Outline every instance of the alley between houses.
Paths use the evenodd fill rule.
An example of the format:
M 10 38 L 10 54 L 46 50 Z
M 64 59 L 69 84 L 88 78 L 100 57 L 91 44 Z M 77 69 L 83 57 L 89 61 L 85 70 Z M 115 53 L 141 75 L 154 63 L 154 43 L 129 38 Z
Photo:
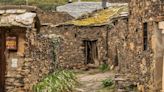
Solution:
M 75 92 L 150 92 L 164 92 L 164 0 L 77 0 L 10 0 L 0 0 L 0 92 Z
M 79 92 L 114 92 L 114 89 L 105 89 L 102 84 L 102 81 L 106 79 L 111 78 L 113 81 L 114 77 L 114 73 L 112 71 L 104 72 L 105 73 L 101 72 L 95 72 L 98 70 L 93 69 L 95 70 L 91 70 L 78 74 L 77 75 L 79 83 L 80 83 L 78 87 L 77 85 L 76 91 Z

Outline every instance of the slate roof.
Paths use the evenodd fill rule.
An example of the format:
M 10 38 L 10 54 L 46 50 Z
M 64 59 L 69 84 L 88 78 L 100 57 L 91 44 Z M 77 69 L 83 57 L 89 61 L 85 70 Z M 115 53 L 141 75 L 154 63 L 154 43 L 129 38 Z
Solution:
M 87 17 L 82 19 L 78 19 L 66 22 L 62 24 L 60 24 L 57 26 L 64 25 L 68 25 L 83 26 L 96 26 L 105 25 L 110 23 L 112 19 L 119 17 L 127 17 L 128 15 L 128 6 L 126 5 L 122 5 L 124 6 L 116 6 L 110 7 L 106 9 L 102 9 L 90 14 L 90 17 Z
M 62 12 L 66 12 L 72 16 L 76 18 L 78 18 L 83 15 L 86 14 L 93 12 L 93 11 L 102 9 L 102 2 L 73 2 L 75 3 L 70 3 L 62 6 L 58 6 L 57 9 L 57 11 Z M 114 5 L 116 4 L 107 3 L 107 7 L 109 7 Z M 118 5 L 125 5 L 125 3 L 119 4 L 115 3 Z
M 24 9 L 9 9 L 5 10 L 0 10 L 0 26 L 3 27 L 10 26 L 8 27 L 12 26 L 27 27 L 31 27 L 33 26 L 34 18 L 36 17 L 36 13 L 30 12 L 28 12 Z

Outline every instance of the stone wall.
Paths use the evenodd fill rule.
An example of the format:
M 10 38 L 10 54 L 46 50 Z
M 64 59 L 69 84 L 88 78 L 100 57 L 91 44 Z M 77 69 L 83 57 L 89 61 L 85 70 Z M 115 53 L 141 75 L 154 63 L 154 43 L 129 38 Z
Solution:
M 128 22 L 126 18 L 124 19 L 119 19 L 115 21 L 111 24 L 111 28 L 108 29 L 108 47 L 109 63 L 111 65 L 117 66 L 119 65 L 117 64 L 122 65 L 121 62 L 122 64 L 122 60 L 124 60 L 121 55 L 126 55 L 124 54 L 127 52 L 126 50 L 127 43 L 127 39 L 128 33 L 129 32 L 127 26 L 128 28 L 127 24 Z M 124 71 L 123 69 L 120 70 Z M 122 52 L 123 52 L 125 52 L 123 54 Z
M 41 29 L 41 31 L 48 30 L 49 30 L 49 34 L 54 33 L 57 35 L 59 35 L 62 40 L 60 45 L 59 48 L 57 55 L 58 63 L 59 66 L 63 68 L 78 69 L 84 69 L 86 67 L 84 63 L 85 62 L 84 45 L 83 41 L 85 40 L 94 41 L 92 40 L 97 40 L 98 56 L 98 62 L 95 63 L 98 65 L 104 61 L 105 60 L 107 60 L 106 56 L 107 54 L 106 47 L 106 26 L 94 27 L 89 26 L 87 27 L 80 27 L 71 25 L 67 25 L 61 26 L 63 25 L 56 27 L 52 28 L 48 26 Z
M 156 63 L 161 61 L 162 60 L 156 57 L 156 56 L 155 49 L 158 49 L 157 43 L 157 39 L 159 38 L 156 34 L 156 32 L 160 30 L 157 28 L 156 23 L 163 20 L 161 16 L 163 16 L 163 4 L 159 1 L 161 0 L 131 0 L 129 3 L 129 15 L 128 26 L 128 30 L 125 35 L 127 39 L 121 44 L 125 47 L 118 47 L 118 52 L 117 50 L 118 56 L 117 60 L 118 59 L 120 70 L 119 68 L 119 73 L 121 73 L 128 76 L 129 79 L 135 84 L 139 87 L 146 92 L 155 92 L 155 91 L 159 92 L 161 89 L 162 83 L 161 85 L 162 67 L 162 63 Z M 147 47 L 145 50 L 144 47 L 144 28 L 145 24 L 146 26 L 147 24 Z M 122 42 L 121 38 L 120 40 L 119 38 L 120 43 Z M 120 26 L 122 25 L 121 23 Z
M 17 90 L 15 89 L 16 87 L 19 88 L 23 86 L 22 80 L 23 82 L 23 78 L 20 74 L 20 71 L 22 66 L 24 62 L 23 62 L 25 54 L 24 52 L 25 46 L 24 47 L 25 42 L 24 37 L 25 39 L 25 29 L 21 28 L 17 28 L 7 29 L 5 30 L 5 28 L 3 28 L 3 31 L 6 31 L 6 37 L 7 36 L 12 34 L 13 35 L 19 36 L 18 37 L 18 50 L 16 51 L 7 51 L 7 50 L 5 51 L 6 55 L 5 53 L 6 57 L 6 65 L 7 63 L 6 68 L 6 86 L 7 92 L 14 92 Z M 17 59 L 18 60 L 16 66 L 14 67 L 12 63 L 13 58 L 14 59 Z M 8 32 L 6 30 L 10 30 L 12 31 Z
M 31 92 L 32 90 L 32 86 L 34 85 L 48 74 L 54 71 L 55 69 L 55 60 L 56 62 L 55 55 L 56 55 L 55 50 L 56 50 L 54 46 L 53 39 L 54 38 L 50 38 L 48 35 L 38 34 L 35 37 L 34 35 L 34 39 L 33 39 L 29 36 L 32 36 L 30 31 L 30 35 L 29 34 L 27 38 L 29 38 L 31 39 L 28 39 L 30 44 L 29 45 L 27 49 L 26 47 L 26 57 L 24 63 L 24 65 L 22 67 L 22 74 L 24 77 L 24 87 L 23 89 L 28 92 Z M 33 41 L 34 40 L 34 43 L 32 43 L 32 39 Z
M 136 69 L 143 69 L 143 73 L 142 74 L 139 70 L 138 79 L 140 80 L 140 84 L 143 85 L 144 85 L 146 91 L 146 89 L 153 91 L 160 91 L 161 89 L 162 83 L 160 82 L 162 79 L 161 80 L 162 72 L 162 68 L 161 63 L 158 63 L 158 66 L 156 63 L 161 61 L 154 58 L 156 55 L 155 50 L 154 50 L 157 44 L 155 39 L 158 38 L 155 34 L 157 33 L 155 33 L 158 29 L 155 28 L 155 24 L 156 22 L 162 20 L 160 21 L 164 20 L 159 18 L 164 15 L 163 11 L 164 11 L 163 3 L 160 2 L 163 0 L 147 0 L 143 1 L 141 0 L 135 1 L 131 0 L 131 1 L 129 4 L 130 13 L 129 22 L 129 29 L 131 32 L 131 34 L 135 34 L 135 31 L 140 31 L 142 32 L 138 33 L 139 37 L 137 38 L 140 40 L 142 40 L 142 43 L 137 43 L 139 42 L 135 41 L 136 38 L 133 36 L 130 37 L 132 43 L 133 42 L 138 42 L 136 43 L 135 44 L 135 46 L 142 46 L 142 50 L 143 50 L 143 31 L 144 23 L 147 23 L 148 25 L 148 48 L 146 51 L 139 51 L 134 53 L 134 56 L 139 56 L 141 57 L 137 64 L 141 66 L 137 68 L 135 65 Z M 155 72 L 158 70 L 159 73 L 155 74 Z M 136 54 L 140 52 L 141 54 Z M 158 80 L 158 83 L 155 82 L 157 82 Z M 158 67 L 160 68 L 157 68 Z
M 38 16 L 40 20 L 41 24 L 45 25 L 43 24 L 46 23 L 51 23 L 55 25 L 61 23 L 65 22 L 69 20 L 73 20 L 74 18 L 70 15 L 68 13 L 62 12 L 38 12 Z
M 128 3 L 129 0 L 106 0 L 110 3 Z
M 152 48 L 152 42 L 153 23 L 151 22 L 149 23 L 148 24 L 148 30 L 151 32 L 148 32 L 148 39 L 147 45 L 148 47 L 145 51 L 144 48 L 143 28 L 141 25 L 141 28 L 137 28 L 136 30 L 132 32 L 132 31 L 128 29 L 128 31 L 122 31 L 124 32 L 123 37 L 127 38 L 125 39 L 119 39 L 119 40 L 121 44 L 118 45 L 118 51 L 117 49 L 118 59 L 117 57 L 119 64 L 119 68 L 118 72 L 124 75 L 126 75 L 129 80 L 136 85 L 142 85 L 143 89 L 147 91 L 153 90 L 152 87 L 153 81 L 152 81 L 154 77 L 153 74 L 153 56 L 154 54 Z
M 10 33 L 9 34 L 14 33 L 12 34 L 18 35 L 18 51 L 14 52 L 9 52 L 11 51 L 6 52 L 6 60 L 7 64 L 6 69 L 7 67 L 6 74 L 6 92 L 32 92 L 32 86 L 35 84 L 48 74 L 54 71 L 56 58 L 55 59 L 57 45 L 59 44 L 58 39 L 55 35 L 51 35 L 37 34 L 36 30 L 35 28 L 31 29 L 21 28 L 17 27 L 19 28 L 10 28 L 12 29 Z M 18 67 L 12 67 L 12 59 L 18 59 L 17 66 Z M 7 32 L 6 36 L 8 34 Z
M 34 18 L 30 20 L 31 22 L 33 19 L 33 23 L 28 25 L 24 24 L 24 22 L 28 22 L 30 21 L 28 19 L 22 20 L 22 21 L 18 23 L 14 21 L 13 24 L 9 22 L 5 22 L 10 24 L 4 26 L 10 26 L 8 27 L 1 27 L 1 30 L 5 32 L 7 36 L 11 34 L 19 36 L 18 37 L 18 50 L 16 51 L 9 51 L 6 49 L 4 53 L 5 53 L 6 59 L 6 65 L 5 86 L 6 92 L 32 92 L 32 86 L 35 84 L 48 74 L 54 71 L 54 69 L 58 66 L 55 66 L 57 62 L 56 61 L 56 55 L 59 42 L 60 43 L 58 38 L 57 36 L 52 34 L 50 35 L 46 35 L 46 31 L 44 34 L 40 33 L 39 32 L 40 26 L 40 22 L 44 24 L 41 25 L 46 25 L 43 23 L 50 23 L 55 24 L 65 22 L 65 21 L 73 19 L 71 16 L 65 13 L 51 12 L 44 12 L 35 7 L 25 6 L 9 6 L 3 7 L 5 6 L 1 7 L 0 7 L 2 10 L 2 12 L 4 8 L 7 11 L 9 8 L 9 14 L 17 15 L 17 13 L 21 12 L 25 13 L 27 11 L 31 12 L 36 12 L 38 15 Z M 13 67 L 13 60 L 17 61 Z M 24 10 L 19 10 L 19 9 L 23 9 Z M 14 25 L 14 24 L 18 24 L 19 25 Z M 7 21 L 9 20 L 4 20 Z M 44 30 L 47 31 L 49 30 Z

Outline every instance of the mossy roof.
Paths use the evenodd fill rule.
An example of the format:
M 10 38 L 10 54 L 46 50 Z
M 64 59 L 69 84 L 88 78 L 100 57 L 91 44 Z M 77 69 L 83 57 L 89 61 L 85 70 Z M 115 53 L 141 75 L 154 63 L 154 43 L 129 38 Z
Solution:
M 106 9 L 99 10 L 93 13 L 92 13 L 90 17 L 85 17 L 87 18 L 80 19 L 69 21 L 61 25 L 68 25 L 83 26 L 101 25 L 109 23 L 111 19 L 117 17 L 121 16 L 121 14 L 129 12 L 128 11 L 128 6 L 124 6 L 126 5 L 122 6 L 116 6 L 110 7 Z

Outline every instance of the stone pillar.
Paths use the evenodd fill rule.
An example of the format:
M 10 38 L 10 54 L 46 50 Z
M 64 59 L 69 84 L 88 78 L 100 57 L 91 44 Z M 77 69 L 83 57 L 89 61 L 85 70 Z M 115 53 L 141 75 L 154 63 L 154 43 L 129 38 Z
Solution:
M 162 52 L 163 56 L 163 64 L 162 77 L 162 91 L 160 92 L 164 92 L 164 48 L 162 49 L 163 53 Z M 164 29 L 162 29 L 162 44 L 164 47 Z
M 159 25 L 160 25 L 160 23 L 156 25 L 155 28 L 154 32 L 156 32 L 154 34 L 155 38 L 155 42 L 153 42 L 155 46 L 154 47 L 154 58 L 155 62 L 154 77 L 154 84 L 155 84 L 154 88 L 155 92 L 160 92 L 162 89 L 162 83 L 163 77 L 162 79 L 163 73 L 163 50 L 162 52 L 163 48 L 163 44 L 161 43 L 163 43 L 162 38 L 163 40 L 162 35 L 161 29 Z
M 102 0 L 102 6 L 104 9 L 107 8 L 107 0 Z
M 160 92 L 164 92 L 164 55 L 163 58 L 163 66 L 162 79 L 162 91 Z
M 161 70 L 162 74 L 162 88 L 161 92 L 164 92 L 164 46 L 163 48 L 164 44 L 164 21 L 160 22 L 159 23 L 159 29 L 161 30 L 162 38 L 162 54 L 161 52 L 162 56 L 162 59 L 163 57 L 162 62 L 163 62 L 162 71 Z

